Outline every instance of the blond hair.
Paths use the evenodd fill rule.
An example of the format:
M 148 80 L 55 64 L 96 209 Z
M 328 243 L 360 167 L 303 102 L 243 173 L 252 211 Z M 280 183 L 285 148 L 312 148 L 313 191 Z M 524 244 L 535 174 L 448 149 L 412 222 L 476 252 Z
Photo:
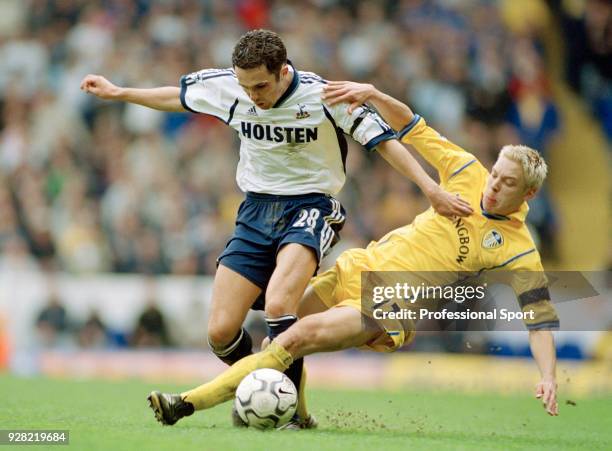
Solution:
M 536 190 L 541 187 L 546 177 L 548 170 L 547 165 L 545 161 L 538 152 L 533 149 L 523 145 L 506 145 L 501 150 L 499 155 L 512 160 L 522 165 L 526 185 L 528 189 L 535 188 Z

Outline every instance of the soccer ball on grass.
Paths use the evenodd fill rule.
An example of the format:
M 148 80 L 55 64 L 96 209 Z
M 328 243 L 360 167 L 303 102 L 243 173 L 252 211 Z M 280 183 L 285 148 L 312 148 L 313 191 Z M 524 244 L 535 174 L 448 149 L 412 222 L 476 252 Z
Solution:
M 237 388 L 235 400 L 235 408 L 239 416 L 247 426 L 263 430 L 280 427 L 288 422 L 295 414 L 298 398 L 296 387 L 286 375 L 276 370 L 270 369 L 260 369 L 252 372 L 243 379 Z

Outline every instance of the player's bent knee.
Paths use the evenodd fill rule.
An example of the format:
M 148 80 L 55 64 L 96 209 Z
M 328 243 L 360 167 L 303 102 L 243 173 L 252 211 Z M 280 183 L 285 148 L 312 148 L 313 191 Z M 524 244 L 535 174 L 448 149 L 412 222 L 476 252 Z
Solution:
M 228 345 L 233 341 L 240 329 L 241 328 L 232 327 L 226 324 L 209 324 L 208 334 L 208 341 L 210 345 L 214 348 L 222 348 Z
M 295 314 L 295 308 L 291 308 L 283 299 L 273 298 L 269 299 L 266 299 L 265 312 L 266 317 L 271 318 L 278 318 L 278 317 L 290 314 Z

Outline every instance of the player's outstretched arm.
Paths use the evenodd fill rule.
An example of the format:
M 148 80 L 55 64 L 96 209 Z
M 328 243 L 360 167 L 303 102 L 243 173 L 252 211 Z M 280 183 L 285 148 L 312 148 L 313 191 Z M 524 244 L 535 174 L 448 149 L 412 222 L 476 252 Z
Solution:
M 127 102 L 141 105 L 158 110 L 173 112 L 181 112 L 186 111 L 182 105 L 180 99 L 180 88 L 171 86 L 146 89 L 128 88 L 116 86 L 104 77 L 99 75 L 88 74 L 82 81 L 80 86 L 81 90 L 106 100 L 114 100 Z
M 354 109 L 367 102 L 373 105 L 385 121 L 395 130 L 400 130 L 406 126 L 414 118 L 414 114 L 408 106 L 396 99 L 378 90 L 372 84 L 365 84 L 348 81 L 331 81 L 324 87 L 323 98 L 329 105 L 345 102 L 350 104 L 348 112 L 352 113 Z
M 395 140 L 382 141 L 378 146 L 377 150 L 388 162 L 392 166 L 403 175 L 407 177 L 419 187 L 427 197 L 435 211 L 439 214 L 446 217 L 451 217 L 458 216 L 463 217 L 468 216 L 474 212 L 469 203 L 457 196 L 451 194 L 445 191 L 428 175 L 405 147 Z
M 541 375 L 541 380 L 536 387 L 536 398 L 541 400 L 545 409 L 549 415 L 554 416 L 558 415 L 556 372 L 556 354 L 554 342 L 554 338 L 550 330 L 533 330 L 529 332 L 529 340 L 532 353 L 537 364 Z

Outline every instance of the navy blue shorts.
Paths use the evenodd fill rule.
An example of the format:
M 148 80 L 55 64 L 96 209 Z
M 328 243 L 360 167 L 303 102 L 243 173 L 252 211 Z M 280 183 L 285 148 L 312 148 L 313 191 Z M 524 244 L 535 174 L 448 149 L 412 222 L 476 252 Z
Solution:
M 264 293 L 276 265 L 276 256 L 283 245 L 291 243 L 299 243 L 311 248 L 316 254 L 318 263 L 339 239 L 339 232 L 343 227 L 345 219 L 345 211 L 340 202 L 331 196 L 319 193 L 291 196 L 283 196 L 253 193 L 247 193 L 246 198 L 239 207 L 234 233 L 217 262 L 237 272 L 261 288 Z M 260 296 L 253 308 L 263 309 L 263 296 Z

